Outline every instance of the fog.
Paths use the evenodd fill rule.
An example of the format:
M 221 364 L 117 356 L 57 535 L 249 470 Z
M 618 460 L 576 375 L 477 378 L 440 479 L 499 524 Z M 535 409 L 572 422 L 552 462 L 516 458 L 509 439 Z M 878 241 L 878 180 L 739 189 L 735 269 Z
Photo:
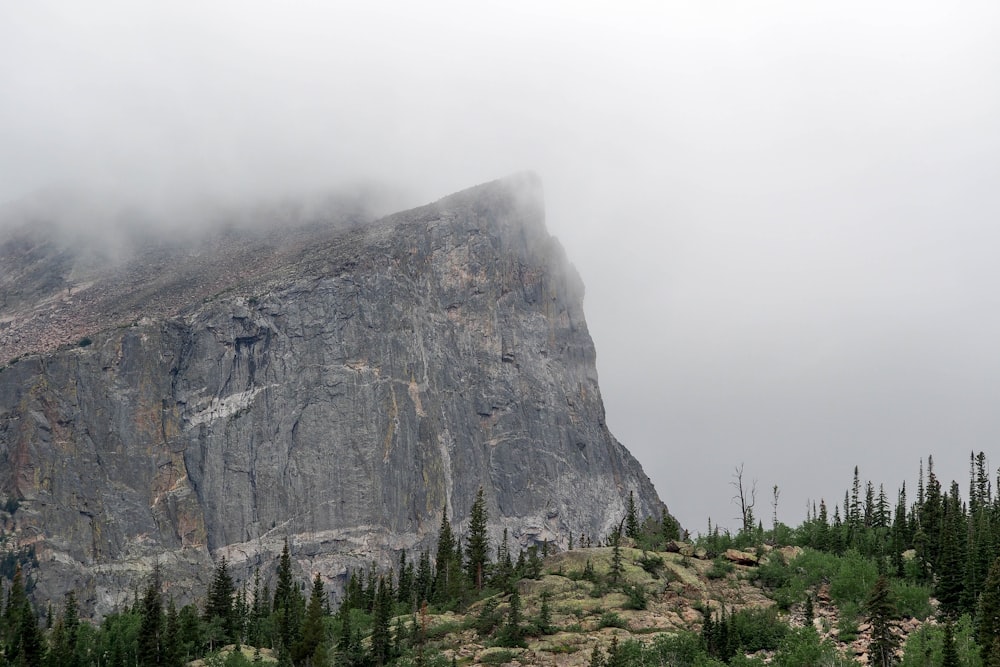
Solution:
M 548 223 L 583 277 L 609 427 L 643 464 L 669 507 L 694 533 L 712 521 L 735 527 L 732 473 L 743 462 L 747 481 L 758 480 L 757 514 L 769 526 L 771 487 L 779 485 L 779 518 L 798 524 L 809 500 L 839 502 L 857 464 L 863 478 L 885 483 L 891 498 L 903 478 L 914 479 L 920 457 L 934 456 L 939 477 L 966 482 L 968 452 L 982 450 L 999 465 L 1000 403 L 1000 224 L 1000 5 L 993 2 L 778 2 L 472 3 L 160 3 L 41 2 L 0 4 L 0 203 L 55 211 L 65 227 L 112 235 L 124 225 L 198 226 L 221 211 L 360 187 L 379 194 L 376 210 L 415 205 L 519 170 L 534 169 L 545 184 Z

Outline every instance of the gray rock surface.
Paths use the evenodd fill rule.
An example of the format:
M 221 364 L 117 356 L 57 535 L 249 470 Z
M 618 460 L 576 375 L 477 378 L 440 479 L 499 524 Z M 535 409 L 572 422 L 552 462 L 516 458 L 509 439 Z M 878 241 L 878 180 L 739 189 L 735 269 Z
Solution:
M 428 206 L 317 237 L 292 258 L 244 277 L 226 290 L 175 312 L 88 334 L 93 344 L 24 357 L 0 372 L 0 497 L 22 499 L 18 510 L 3 521 L 6 549 L 35 545 L 37 596 L 55 599 L 74 585 L 87 608 L 104 615 L 130 596 L 156 562 L 179 601 L 201 593 L 211 575 L 211 560 L 226 556 L 240 579 L 258 565 L 270 566 L 287 537 L 302 578 L 320 571 L 335 590 L 351 568 L 375 562 L 388 567 L 400 550 L 432 547 L 444 507 L 461 535 L 478 487 L 484 486 L 493 538 L 508 527 L 513 542 L 528 545 L 546 540 L 565 546 L 570 534 L 604 535 L 621 520 L 631 490 L 643 515 L 659 515 L 662 504 L 639 464 L 606 428 L 595 366 L 595 352 L 582 311 L 583 285 L 557 241 L 545 229 L 540 183 L 532 175 L 520 175 L 460 192 Z

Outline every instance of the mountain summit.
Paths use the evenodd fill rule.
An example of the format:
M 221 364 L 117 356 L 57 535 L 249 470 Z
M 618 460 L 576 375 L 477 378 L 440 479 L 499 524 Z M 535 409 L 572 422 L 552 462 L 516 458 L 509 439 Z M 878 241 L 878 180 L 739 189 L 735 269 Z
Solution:
M 312 226 L 212 244 L 210 254 L 160 247 L 145 260 L 91 271 L 82 283 L 78 260 L 24 239 L 2 245 L 2 258 L 21 272 L 21 293 L 8 292 L 0 313 L 4 368 L 0 374 L 0 496 L 14 512 L 0 515 L 8 546 L 34 549 L 38 595 L 54 600 L 69 587 L 90 591 L 84 605 L 100 614 L 113 610 L 157 563 L 180 599 L 223 555 L 240 578 L 275 557 L 287 539 L 298 568 L 341 584 L 350 569 L 432 545 L 445 510 L 459 535 L 466 529 L 476 492 L 483 487 L 493 545 L 506 527 L 514 544 L 567 543 L 571 535 L 601 538 L 622 520 L 631 491 L 641 514 L 659 516 L 664 506 L 638 463 L 607 429 L 595 366 L 595 352 L 582 311 L 583 285 L 557 241 L 546 232 L 540 182 L 533 175 L 519 175 L 454 194 L 435 203 L 368 223 Z M 150 280 L 138 288 L 130 281 L 144 266 Z

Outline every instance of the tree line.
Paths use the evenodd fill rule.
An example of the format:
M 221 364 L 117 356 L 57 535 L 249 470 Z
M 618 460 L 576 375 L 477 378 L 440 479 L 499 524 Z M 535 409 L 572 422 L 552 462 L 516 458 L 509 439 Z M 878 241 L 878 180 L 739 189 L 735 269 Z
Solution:
M 482 624 L 511 646 L 521 645 L 525 636 L 549 629 L 546 610 L 539 619 L 525 619 L 520 616 L 517 585 L 519 579 L 540 577 L 548 542 L 513 551 L 506 530 L 499 544 L 491 545 L 487 530 L 488 515 L 482 487 L 470 509 L 468 533 L 463 540 L 455 535 L 445 507 L 434 551 L 424 550 L 413 558 L 404 549 L 393 571 L 380 571 L 375 565 L 350 573 L 341 603 L 334 612 L 320 575 L 314 576 L 307 595 L 305 582 L 295 581 L 287 539 L 276 564 L 273 591 L 256 569 L 251 581 L 237 587 L 225 558 L 219 559 L 201 605 L 187 604 L 178 608 L 173 599 L 164 595 L 160 570 L 156 567 L 141 591 L 136 590 L 130 602 L 95 625 L 81 619 L 76 592 L 70 591 L 58 605 L 49 604 L 44 613 L 31 604 L 25 568 L 15 562 L 6 591 L 0 588 L 0 664 L 36 667 L 130 666 L 178 667 L 228 645 L 254 647 L 255 659 L 262 660 L 260 649 L 270 649 L 281 665 L 320 667 L 333 664 L 360 667 L 387 665 L 404 658 L 411 664 L 431 664 L 425 654 L 427 613 L 463 609 L 482 597 L 503 593 L 510 600 L 507 618 L 482 618 Z M 641 533 L 654 540 L 678 537 L 676 521 L 664 512 L 665 527 L 654 521 L 640 526 L 633 495 L 621 528 L 637 539 Z M 248 661 L 236 650 L 224 660 L 236 666 Z M 581 546 L 593 541 L 583 534 L 577 539 Z

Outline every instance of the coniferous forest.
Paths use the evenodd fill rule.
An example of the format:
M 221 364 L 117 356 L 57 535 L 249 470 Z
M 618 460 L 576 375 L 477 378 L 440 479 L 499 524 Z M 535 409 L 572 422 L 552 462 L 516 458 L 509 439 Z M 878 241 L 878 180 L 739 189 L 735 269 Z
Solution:
M 770 529 L 753 514 L 753 503 L 741 502 L 742 526 L 736 534 L 713 527 L 691 540 L 665 511 L 658 517 L 639 517 L 631 497 L 619 527 L 606 536 L 567 536 L 568 550 L 558 554 L 545 543 L 521 549 L 505 534 L 498 544 L 491 543 L 482 488 L 470 510 L 467 535 L 458 536 L 444 512 L 434 550 L 400 554 L 395 567 L 352 572 L 336 608 L 318 573 L 310 582 L 295 579 L 289 542 L 275 564 L 244 582 L 235 581 L 225 560 L 220 560 L 200 601 L 180 607 L 165 594 L 158 570 L 136 587 L 129 603 L 96 623 L 82 616 L 75 591 L 61 600 L 39 601 L 32 597 L 32 553 L 6 551 L 0 564 L 0 664 L 61 667 L 159 665 L 240 665 L 258 662 L 311 666 L 501 664 L 533 654 L 523 653 L 532 642 L 553 654 L 581 652 L 594 667 L 632 665 L 849 665 L 860 656 L 844 647 L 861 643 L 867 664 L 1000 666 L 1000 493 L 1000 472 L 991 473 L 984 453 L 970 455 L 968 486 L 937 479 L 932 459 L 920 463 L 917 488 L 887 491 L 884 484 L 863 480 L 857 467 L 841 502 L 818 501 L 794 529 L 773 519 Z M 694 590 L 690 605 L 697 615 L 687 627 L 665 632 L 631 625 L 629 613 L 645 609 L 673 592 Z M 768 604 L 738 605 L 690 584 L 685 571 L 706 580 L 751 585 L 762 591 Z M 458 650 L 469 636 L 488 648 L 474 658 Z M 582 602 L 566 596 L 566 590 L 582 592 Z M 590 643 L 571 641 L 574 634 L 594 638 Z

